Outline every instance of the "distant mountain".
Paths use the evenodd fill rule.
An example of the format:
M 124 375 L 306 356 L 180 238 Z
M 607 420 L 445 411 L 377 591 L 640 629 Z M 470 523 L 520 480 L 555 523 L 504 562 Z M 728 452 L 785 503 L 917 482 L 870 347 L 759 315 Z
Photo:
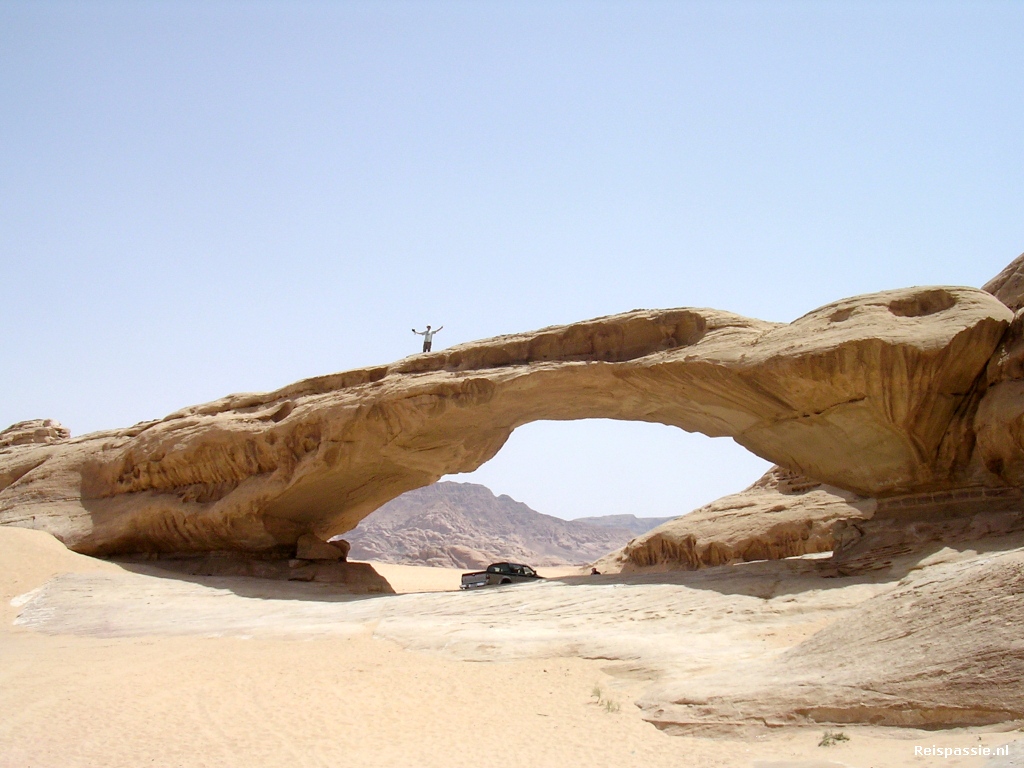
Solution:
M 639 518 L 631 514 L 622 514 L 605 516 L 576 518 L 572 521 L 603 527 L 629 530 L 633 536 L 638 536 L 647 532 L 658 526 L 675 519 L 675 517 Z
M 477 569 L 495 561 L 508 560 L 538 566 L 585 564 L 623 546 L 637 534 L 628 526 L 617 527 L 599 521 L 603 518 L 568 521 L 539 513 L 506 495 L 496 497 L 486 486 L 466 483 L 442 482 L 409 492 L 378 509 L 362 521 L 358 527 L 342 536 L 351 543 L 350 559 Z M 627 524 L 638 519 L 630 515 L 619 516 Z

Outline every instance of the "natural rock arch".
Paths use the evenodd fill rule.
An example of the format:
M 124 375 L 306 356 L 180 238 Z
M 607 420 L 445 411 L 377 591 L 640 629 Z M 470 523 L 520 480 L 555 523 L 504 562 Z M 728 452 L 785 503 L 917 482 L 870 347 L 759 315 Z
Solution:
M 658 422 L 713 436 L 729 436 L 761 457 L 786 468 L 865 495 L 880 496 L 1001 480 L 972 459 L 974 419 L 982 375 L 1014 314 L 990 294 L 975 289 L 935 287 L 898 290 L 841 300 L 782 325 L 706 309 L 640 311 L 467 344 L 382 366 L 305 380 L 271 393 L 234 395 L 124 430 L 98 433 L 54 444 L 22 445 L 0 449 L 0 522 L 47 529 L 78 551 L 90 553 L 271 549 L 311 532 L 323 538 L 344 533 L 384 502 L 447 474 L 471 471 L 493 456 L 515 428 L 530 421 L 605 418 Z

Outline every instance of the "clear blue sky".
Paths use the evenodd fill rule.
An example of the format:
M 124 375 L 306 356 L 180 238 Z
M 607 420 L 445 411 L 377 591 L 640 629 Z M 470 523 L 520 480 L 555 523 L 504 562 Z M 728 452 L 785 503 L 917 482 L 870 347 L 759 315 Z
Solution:
M 70 3 L 5 1 L 0 7 L 0 426 L 28 418 L 56 417 L 76 434 L 127 425 L 233 392 L 269 390 L 304 377 L 393 360 L 418 350 L 411 326 L 444 325 L 435 347 L 643 307 L 710 306 L 783 322 L 842 296 L 914 284 L 982 284 L 1024 249 L 1024 3 L 670 2 Z M 589 422 L 524 426 L 491 464 L 469 477 L 551 514 L 677 514 L 752 481 L 765 465 L 733 445 L 653 425 Z

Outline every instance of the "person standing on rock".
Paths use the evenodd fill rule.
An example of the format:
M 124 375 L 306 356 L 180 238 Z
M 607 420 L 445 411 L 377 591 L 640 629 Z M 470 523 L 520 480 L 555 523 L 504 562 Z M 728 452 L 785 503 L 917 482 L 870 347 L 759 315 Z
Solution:
M 438 327 L 437 329 L 432 331 L 430 325 L 427 325 L 425 331 L 419 332 L 412 329 L 413 333 L 424 336 L 422 352 L 426 353 L 431 351 L 432 343 L 432 339 L 434 335 L 442 330 L 443 326 Z

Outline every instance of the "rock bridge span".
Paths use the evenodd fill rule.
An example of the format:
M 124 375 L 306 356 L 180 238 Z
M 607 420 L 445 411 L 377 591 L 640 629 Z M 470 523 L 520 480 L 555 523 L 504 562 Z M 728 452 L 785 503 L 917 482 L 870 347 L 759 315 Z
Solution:
M 324 539 L 346 532 L 384 502 L 448 474 L 472 471 L 497 453 L 515 428 L 532 421 L 607 418 L 655 422 L 733 439 L 761 457 L 801 474 L 865 495 L 880 496 L 980 485 L 1006 485 L 1005 473 L 1019 458 L 1018 444 L 1004 439 L 999 426 L 974 424 L 994 356 L 1003 347 L 1014 313 L 987 292 L 969 288 L 931 287 L 898 290 L 840 300 L 783 325 L 708 309 L 645 310 L 470 343 L 380 366 L 304 380 L 271 393 L 234 395 L 126 429 L 42 442 L 17 440 L 17 430 L 0 433 L 0 523 L 46 529 L 77 551 L 94 554 L 223 550 L 263 551 L 292 545 L 306 532 Z

